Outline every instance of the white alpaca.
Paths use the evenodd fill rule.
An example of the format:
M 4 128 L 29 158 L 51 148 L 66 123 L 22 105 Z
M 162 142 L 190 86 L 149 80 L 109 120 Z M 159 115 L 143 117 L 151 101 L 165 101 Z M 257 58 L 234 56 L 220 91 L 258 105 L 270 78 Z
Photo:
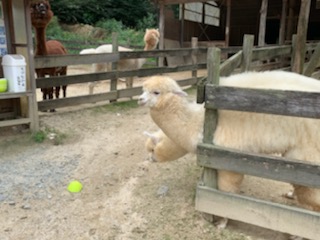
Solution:
M 157 46 L 159 41 L 160 35 L 159 31 L 156 29 L 146 29 L 144 37 L 144 44 L 145 42 L 144 51 L 150 50 L 154 50 Z M 137 59 L 123 59 L 117 62 L 117 70 L 131 70 L 140 69 L 144 65 L 147 60 L 146 58 L 141 58 Z M 96 48 L 95 50 L 91 49 L 85 49 L 80 52 L 80 54 L 86 54 L 97 53 L 95 54 L 104 53 L 112 53 L 113 49 L 112 44 L 105 44 Z M 112 70 L 112 63 L 97 63 L 93 65 L 93 72 L 97 72 L 110 71 Z M 127 89 L 133 87 L 133 77 L 126 77 L 125 80 Z M 89 82 L 89 94 L 93 94 L 94 87 L 96 86 L 97 82 Z M 118 52 L 124 52 L 133 51 L 133 49 L 127 48 L 118 45 Z
M 233 148 L 246 152 L 268 154 L 280 153 L 283 157 L 307 161 L 317 161 L 320 154 L 320 133 L 317 129 L 320 125 L 320 120 L 313 119 L 234 111 L 218 110 L 218 124 L 214 136 L 214 144 L 225 147 Z M 154 76 L 144 82 L 143 87 L 143 94 L 139 97 L 138 104 L 149 106 L 152 119 L 168 137 L 181 147 L 190 152 L 196 152 L 197 144 L 202 141 L 202 136 L 204 116 L 204 108 L 194 103 L 190 103 L 185 99 L 186 94 L 173 79 L 163 76 Z M 320 92 L 320 81 L 294 73 L 279 71 L 268 71 L 266 72 L 250 72 L 234 75 L 220 80 L 220 85 L 250 88 L 291 90 L 314 92 Z M 300 204 L 312 210 L 320 211 L 320 189 L 294 185 L 295 193 Z M 220 190 L 237 193 L 243 178 L 242 174 L 225 171 L 218 171 L 218 186 Z
M 150 133 L 145 131 L 144 134 L 149 137 L 148 138 L 145 143 L 146 150 L 150 153 L 150 157 L 152 161 L 161 162 L 172 161 L 177 159 L 187 154 L 188 152 L 184 149 L 178 145 L 176 144 L 170 139 L 160 130 L 158 130 L 158 131 L 154 133 Z

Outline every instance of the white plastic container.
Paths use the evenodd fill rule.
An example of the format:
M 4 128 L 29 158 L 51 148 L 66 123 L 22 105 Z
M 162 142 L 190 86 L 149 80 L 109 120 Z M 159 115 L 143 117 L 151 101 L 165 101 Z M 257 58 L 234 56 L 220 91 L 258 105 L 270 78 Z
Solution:
M 16 54 L 8 54 L 3 56 L 2 61 L 4 76 L 8 81 L 8 91 L 11 92 L 25 92 L 26 90 L 26 62 L 24 56 Z

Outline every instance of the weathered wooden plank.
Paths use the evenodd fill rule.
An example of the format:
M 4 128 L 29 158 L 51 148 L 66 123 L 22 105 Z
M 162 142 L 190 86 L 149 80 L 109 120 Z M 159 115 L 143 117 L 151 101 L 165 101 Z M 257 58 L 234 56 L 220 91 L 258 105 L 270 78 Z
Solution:
M 45 88 L 55 86 L 67 85 L 81 83 L 91 82 L 105 80 L 115 78 L 117 77 L 122 78 L 132 76 L 142 77 L 151 76 L 157 74 L 161 74 L 175 72 L 187 71 L 191 71 L 197 69 L 197 66 L 193 65 L 185 65 L 183 66 L 170 67 L 152 68 L 148 68 L 135 70 L 121 71 L 112 71 L 106 72 L 92 73 L 73 75 L 62 76 L 43 78 L 36 78 L 36 84 L 37 88 Z
M 261 155 L 257 154 L 244 153 L 235 149 L 231 149 L 203 143 L 198 145 L 197 154 L 197 159 L 198 165 L 205 167 L 219 169 L 223 169 L 264 178 L 272 179 L 301 185 L 320 188 L 320 165 L 304 161 L 294 160 L 289 160 L 281 157 Z
M 208 83 L 212 84 L 219 85 L 220 71 L 220 60 L 221 50 L 217 48 L 208 48 L 207 61 L 208 74 L 207 79 Z M 210 109 L 206 108 L 205 111 L 204 123 L 203 132 L 203 142 L 208 143 L 212 143 L 213 139 L 213 135 L 215 131 L 218 117 L 218 113 L 216 109 Z M 205 168 L 203 170 L 203 181 L 205 185 L 210 187 L 217 188 L 217 172 L 215 169 Z
M 120 59 L 144 58 L 164 57 L 177 56 L 181 57 L 186 56 L 203 54 L 207 52 L 207 50 L 208 49 L 199 47 L 199 48 L 194 49 L 190 48 L 177 48 L 173 49 L 157 50 L 139 51 L 123 52 L 119 52 L 120 56 Z
M 242 56 L 243 52 L 242 50 L 232 56 L 227 60 L 223 62 L 220 66 L 220 75 L 223 76 L 227 76 L 231 74 L 234 70 L 235 69 L 240 66 L 242 60 Z
M 66 55 L 58 55 L 40 56 L 36 56 L 34 59 L 35 69 L 41 68 L 51 67 L 62 66 L 74 65 L 85 64 L 99 63 L 108 62 L 114 62 L 119 60 L 119 54 L 115 53 L 106 53 L 108 54 L 102 53 L 104 54 L 91 54 L 79 55 L 75 54 L 71 55 L 72 54 Z
M 256 48 L 253 50 L 252 57 L 252 61 L 263 60 L 271 59 L 276 57 L 285 56 L 289 56 L 291 53 L 291 46 L 278 46 L 276 47 L 268 47 Z
M 0 94 L 0 99 L 9 99 L 18 98 L 26 96 L 31 96 L 33 93 L 31 91 L 28 91 L 24 92 L 5 92 Z
M 36 87 L 39 88 L 46 88 L 56 86 L 67 85 L 80 83 L 84 83 L 98 81 L 109 79 L 110 79 L 117 76 L 117 71 L 109 71 L 111 72 L 106 72 L 92 73 L 73 75 L 62 76 L 43 78 L 37 78 L 36 81 Z
M 0 127 L 4 127 L 18 125 L 25 124 L 29 124 L 31 123 L 31 119 L 29 118 L 22 118 L 18 119 L 12 119 L 8 120 L 0 121 Z
M 64 107 L 73 106 L 81 104 L 94 103 L 101 101 L 104 101 L 116 99 L 117 97 L 118 92 L 117 91 L 113 91 L 113 92 L 102 93 L 98 94 L 80 96 L 65 98 L 55 99 L 42 101 L 38 102 L 38 107 L 40 111 L 59 108 Z
M 261 4 L 260 13 L 259 33 L 258 38 L 258 46 L 264 46 L 265 44 L 266 25 L 266 24 L 268 8 L 268 0 L 262 0 Z
M 134 51 L 114 53 L 85 54 L 85 55 L 72 54 L 64 55 L 37 56 L 35 58 L 35 68 L 39 68 L 50 67 L 71 65 L 86 64 L 111 62 L 115 62 L 121 59 L 149 58 L 153 58 L 171 56 L 190 56 L 191 54 L 196 55 L 206 53 L 207 49 L 205 48 L 189 49 L 191 48 L 183 48 L 179 49 L 156 50 L 144 51 Z
M 320 225 L 320 215 L 319 213 L 295 207 L 282 204 L 274 203 L 241 195 L 237 195 L 220 191 L 203 186 L 198 186 L 196 194 L 196 210 L 247 223 L 273 230 L 314 240 L 319 239 L 320 233 L 320 227 L 316 227 Z
M 251 70 L 250 69 L 251 64 L 252 60 L 252 54 L 254 43 L 254 36 L 252 35 L 245 35 L 244 38 L 243 45 L 243 49 L 241 69 L 242 72 L 247 71 Z
M 275 90 L 253 89 L 240 88 L 220 86 L 216 86 L 211 84 L 206 84 L 206 103 L 205 107 L 212 109 L 221 109 L 245 111 L 260 113 L 266 113 L 301 117 L 316 118 L 320 118 L 320 108 L 318 107 L 320 104 L 320 93 L 310 92 L 286 91 Z
M 299 16 L 297 30 L 297 37 L 295 46 L 294 50 L 296 53 L 295 52 L 295 57 L 293 60 L 292 71 L 298 73 L 302 73 L 303 71 L 303 67 L 305 59 L 306 47 L 307 33 L 308 25 L 309 13 L 310 15 L 311 0 L 301 0 Z
M 80 96 L 64 98 L 48 100 L 38 102 L 38 106 L 41 111 L 45 110 L 58 108 L 62 107 L 80 105 L 78 104 L 95 103 L 100 101 L 104 101 L 117 99 L 136 96 L 140 95 L 142 92 L 142 87 L 134 87 L 127 89 L 118 89 L 117 91 L 113 91 L 109 92 L 96 94 Z M 187 78 L 189 79 L 177 80 L 177 81 L 180 86 L 189 86 L 195 84 L 201 78 Z

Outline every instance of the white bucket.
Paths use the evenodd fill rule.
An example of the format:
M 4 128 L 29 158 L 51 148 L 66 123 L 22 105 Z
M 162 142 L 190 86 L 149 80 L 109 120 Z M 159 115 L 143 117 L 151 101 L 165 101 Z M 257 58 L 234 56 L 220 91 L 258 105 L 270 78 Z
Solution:
M 25 59 L 22 55 L 14 54 L 8 54 L 3 56 L 2 61 L 4 76 L 8 81 L 8 91 L 11 92 L 25 92 L 26 90 L 26 64 Z

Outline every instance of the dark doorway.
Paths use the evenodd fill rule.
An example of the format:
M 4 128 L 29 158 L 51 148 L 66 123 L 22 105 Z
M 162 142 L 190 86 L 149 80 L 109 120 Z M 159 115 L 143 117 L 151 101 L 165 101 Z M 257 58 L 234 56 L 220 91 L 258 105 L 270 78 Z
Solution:
M 266 23 L 266 31 L 265 40 L 266 44 L 277 44 L 279 41 L 279 36 L 280 20 L 278 19 L 268 19 Z

